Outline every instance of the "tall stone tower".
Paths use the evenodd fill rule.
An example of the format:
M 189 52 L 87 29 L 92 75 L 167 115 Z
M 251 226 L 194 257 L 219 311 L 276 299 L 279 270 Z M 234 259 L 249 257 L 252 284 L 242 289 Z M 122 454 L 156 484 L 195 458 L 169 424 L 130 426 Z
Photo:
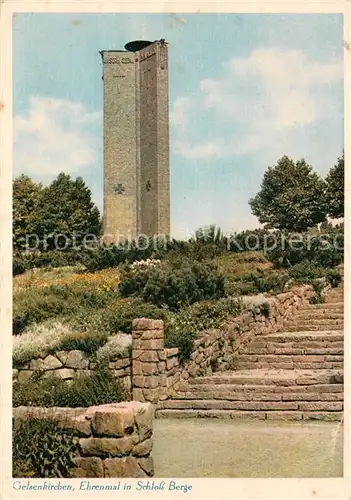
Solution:
M 167 43 L 163 40 L 154 42 L 138 41 L 126 43 L 125 50 L 115 51 L 102 51 L 104 98 L 104 227 L 105 241 L 120 242 L 126 239 L 133 239 L 142 233 L 149 236 L 170 234 L 169 155 L 169 109 L 168 86 L 168 54 Z

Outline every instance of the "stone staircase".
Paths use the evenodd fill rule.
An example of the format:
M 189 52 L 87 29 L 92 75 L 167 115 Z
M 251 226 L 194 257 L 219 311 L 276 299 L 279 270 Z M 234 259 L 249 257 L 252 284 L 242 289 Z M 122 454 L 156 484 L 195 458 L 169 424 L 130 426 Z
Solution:
M 159 403 L 156 413 L 156 417 L 185 418 L 197 417 L 304 420 L 342 420 L 343 406 L 343 286 L 328 291 L 325 303 L 308 305 L 302 309 L 276 333 L 257 337 L 241 348 L 233 360 L 233 371 L 218 372 L 211 376 L 190 378 L 177 388 L 176 393 L 169 399 Z

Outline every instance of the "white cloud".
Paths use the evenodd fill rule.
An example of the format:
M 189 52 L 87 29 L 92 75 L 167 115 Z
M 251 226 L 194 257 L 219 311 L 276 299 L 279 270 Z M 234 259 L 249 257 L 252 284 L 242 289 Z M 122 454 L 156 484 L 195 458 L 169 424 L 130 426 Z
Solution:
M 192 104 L 192 99 L 189 97 L 182 96 L 176 98 L 173 105 L 173 109 L 170 112 L 170 120 L 174 126 L 178 129 L 179 132 L 184 131 L 184 128 L 187 128 L 189 124 L 189 121 Z
M 101 121 L 101 112 L 88 112 L 83 104 L 67 100 L 44 97 L 31 97 L 29 107 L 26 113 L 14 117 L 14 156 L 15 174 L 44 175 L 52 178 L 62 171 L 78 173 L 82 168 L 97 164 L 99 160 L 98 153 L 98 138 L 91 127 Z
M 335 84 L 342 84 L 343 68 L 341 61 L 318 62 L 310 60 L 300 51 L 287 51 L 268 49 L 254 50 L 247 58 L 234 58 L 223 64 L 224 76 L 217 79 L 205 79 L 200 82 L 198 96 L 179 96 L 173 108 L 173 124 L 175 128 L 176 153 L 187 158 L 227 157 L 251 153 L 258 153 L 271 158 L 275 154 L 282 155 L 282 147 L 300 152 L 302 144 L 305 140 L 305 128 L 323 119 L 336 118 L 340 120 L 340 105 L 335 102 Z M 190 111 L 201 118 L 198 122 L 212 123 L 211 137 L 201 137 L 193 130 L 193 134 L 179 135 L 178 121 L 184 124 L 189 122 Z M 301 136 L 297 142 L 299 132 Z

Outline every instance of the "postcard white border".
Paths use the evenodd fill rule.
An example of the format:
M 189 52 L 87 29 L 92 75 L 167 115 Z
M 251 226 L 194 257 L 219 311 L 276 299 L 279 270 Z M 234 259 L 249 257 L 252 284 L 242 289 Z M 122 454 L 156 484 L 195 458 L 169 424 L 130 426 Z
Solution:
M 0 3 L 0 227 L 1 234 L 0 245 L 1 270 L 0 279 L 0 295 L 1 313 L 0 317 L 1 377 L 1 442 L 1 484 L 0 497 L 6 499 L 39 498 L 66 498 L 79 499 L 103 497 L 148 498 L 156 496 L 169 499 L 183 498 L 184 493 L 126 492 L 60 492 L 26 492 L 13 490 L 11 472 L 11 430 L 12 368 L 11 353 L 12 273 L 11 264 L 12 254 L 11 197 L 12 175 L 12 15 L 16 13 L 32 12 L 61 13 L 114 13 L 118 12 L 137 13 L 305 13 L 344 13 L 345 97 L 345 150 L 346 172 L 346 200 L 351 186 L 350 162 L 351 60 L 351 3 L 346 0 L 324 1 L 261 1 L 232 2 L 217 1 L 213 2 L 195 1 L 188 2 L 170 1 L 137 2 L 97 1 L 26 1 L 6 0 Z M 349 236 L 351 228 L 351 206 L 347 203 L 345 217 L 346 250 L 345 255 L 345 363 L 344 377 L 345 399 L 344 424 L 344 477 L 332 479 L 225 479 L 178 478 L 180 482 L 193 484 L 193 492 L 186 494 L 186 498 L 217 499 L 275 499 L 279 500 L 322 499 L 351 499 L 351 435 L 350 428 L 351 360 L 349 354 L 351 350 L 351 342 L 349 333 L 351 293 L 349 274 L 350 268 L 350 249 Z M 60 480 L 72 484 L 78 484 L 81 480 Z M 95 484 L 103 484 L 106 480 L 94 480 Z M 138 480 L 128 480 L 130 484 Z

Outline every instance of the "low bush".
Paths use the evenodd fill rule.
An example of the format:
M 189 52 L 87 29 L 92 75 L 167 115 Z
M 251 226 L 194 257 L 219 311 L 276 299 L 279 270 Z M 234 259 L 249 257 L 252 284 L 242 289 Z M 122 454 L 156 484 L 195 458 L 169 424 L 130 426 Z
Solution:
M 246 295 L 250 295 L 255 293 L 255 287 L 253 283 L 242 279 L 239 280 L 234 278 L 228 279 L 228 277 L 225 281 L 225 290 L 227 295 L 238 297 Z
M 342 281 L 342 276 L 340 272 L 338 270 L 334 269 L 327 269 L 325 275 L 326 278 L 328 282 L 332 288 L 338 287 Z
M 15 296 L 13 310 L 13 334 L 17 335 L 22 332 L 29 325 L 33 323 L 39 323 L 51 318 L 57 317 L 64 314 L 64 313 L 73 312 L 74 304 L 60 297 L 53 295 L 51 295 L 42 289 L 37 290 L 24 290 Z
M 208 299 L 217 299 L 224 296 L 225 292 L 224 287 L 224 279 L 222 275 L 218 274 L 217 269 L 212 264 L 198 263 L 194 263 L 184 259 L 178 261 L 174 261 L 169 265 L 150 266 L 138 269 L 134 269 L 130 266 L 126 268 L 122 274 L 119 286 L 119 292 L 124 297 L 133 296 L 139 296 L 146 301 L 150 302 L 159 307 L 166 306 L 173 310 L 177 310 L 183 305 L 189 305 L 195 302 Z
M 128 298 L 126 299 L 116 299 L 110 303 L 107 307 L 97 311 L 93 311 L 88 315 L 86 311 L 82 310 L 76 315 L 73 321 L 74 326 L 80 330 L 91 331 L 102 331 L 112 335 L 120 332 L 127 333 L 132 333 L 132 323 L 133 319 L 143 317 L 155 319 L 163 319 L 166 311 L 157 307 L 138 298 Z
M 305 284 L 309 284 L 314 279 L 323 277 L 326 271 L 325 269 L 313 262 L 305 260 L 290 268 L 288 272 L 289 272 L 289 277 L 297 283 Z
M 266 273 L 259 271 L 258 273 L 250 276 L 249 279 L 252 283 L 256 293 L 266 293 L 268 292 L 281 293 L 284 289 L 289 277 L 287 273 L 283 273 L 273 272 Z
M 241 302 L 233 298 L 226 298 L 218 300 L 206 301 L 199 302 L 187 307 L 182 308 L 178 313 L 172 312 L 168 313 L 165 322 L 165 343 L 166 347 L 178 347 L 180 360 L 188 359 L 193 349 L 193 343 L 198 333 L 209 328 L 219 327 L 227 318 L 237 316 L 242 310 Z
M 24 273 L 27 269 L 28 268 L 26 264 L 22 259 L 18 257 L 14 257 L 13 259 L 12 268 L 13 271 L 12 272 L 13 276 L 19 275 Z
M 70 332 L 63 335 L 58 343 L 52 351 L 52 352 L 61 351 L 79 350 L 84 351 L 87 355 L 91 355 L 95 353 L 98 349 L 106 343 L 108 339 L 108 334 L 105 332 Z
M 70 333 L 72 327 L 68 324 L 56 321 L 54 322 L 50 321 L 39 325 L 35 324 L 31 325 L 22 335 L 13 337 L 13 348 L 12 352 L 14 367 L 25 363 L 36 357 L 40 353 L 57 351 L 56 347 L 60 342 L 61 338 Z
M 101 366 L 91 374 L 82 374 L 76 375 L 70 384 L 54 375 L 49 376 L 39 373 L 35 373 L 24 382 L 21 383 L 15 382 L 13 386 L 13 406 L 29 406 L 62 407 L 85 407 L 104 404 L 122 402 L 125 398 L 125 394 L 120 382 L 113 377 L 106 366 Z
M 289 276 L 293 279 L 295 283 L 308 284 L 313 284 L 314 281 L 319 278 L 325 278 L 328 283 L 333 287 L 337 287 L 341 283 L 342 279 L 341 273 L 336 269 L 325 268 L 313 262 L 306 260 L 289 269 Z
M 324 283 L 319 280 L 313 280 L 312 279 L 311 284 L 314 290 L 315 294 L 314 296 L 310 297 L 309 302 L 312 304 L 324 303 L 325 302 L 325 298 L 323 292 L 324 287 Z
M 99 363 L 104 363 L 124 357 L 131 357 L 132 345 L 132 339 L 131 335 L 124 334 L 120 334 L 109 338 L 108 342 L 98 349 L 96 354 L 96 358 Z
M 61 478 L 71 477 L 71 470 L 75 465 L 74 458 L 77 454 L 78 450 L 74 440 L 75 432 L 68 430 L 62 430 L 54 420 L 44 420 L 29 418 L 20 422 L 20 424 L 15 426 L 13 434 L 13 477 Z
M 57 250 L 55 251 L 35 252 L 21 253 L 15 253 L 13 260 L 13 275 L 22 274 L 26 269 L 43 268 L 56 268 L 70 266 L 74 265 L 80 262 L 81 258 L 80 252 L 74 251 L 61 251 Z
M 251 274 L 231 278 L 226 280 L 226 290 L 228 294 L 235 296 L 260 294 L 261 293 L 280 293 L 284 291 L 289 280 L 289 276 L 287 272 L 281 271 L 263 270 L 258 268 L 255 273 L 249 273 Z

